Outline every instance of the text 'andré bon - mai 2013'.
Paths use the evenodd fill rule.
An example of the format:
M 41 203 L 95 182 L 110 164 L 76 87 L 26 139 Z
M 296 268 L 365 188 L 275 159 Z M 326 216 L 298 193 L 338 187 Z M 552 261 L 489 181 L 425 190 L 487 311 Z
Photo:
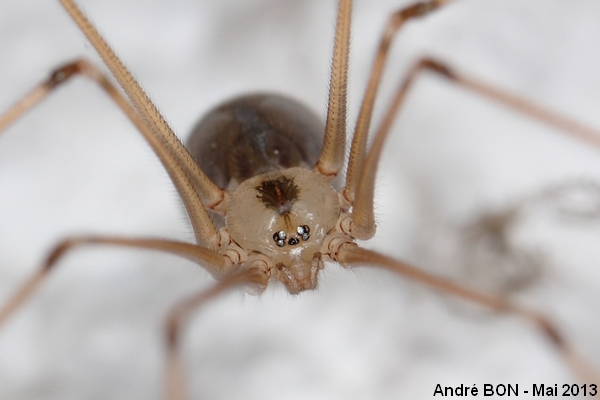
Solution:
M 598 392 L 596 384 L 569 384 L 557 385 L 534 384 L 531 386 L 527 386 L 516 384 L 489 384 L 466 386 L 462 384 L 458 386 L 444 386 L 437 384 L 434 391 L 433 396 L 446 397 L 474 397 L 481 396 L 488 397 L 492 396 L 503 397 L 517 397 L 521 394 L 543 397 L 572 397 L 577 396 L 596 397 Z

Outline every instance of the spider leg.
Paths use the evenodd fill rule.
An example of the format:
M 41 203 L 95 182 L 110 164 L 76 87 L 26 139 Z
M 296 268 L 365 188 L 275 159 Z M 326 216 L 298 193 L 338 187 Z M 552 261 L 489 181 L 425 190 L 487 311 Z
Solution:
M 110 245 L 157 250 L 187 258 L 200 265 L 214 276 L 220 277 L 232 274 L 237 264 L 233 263 L 229 257 L 218 253 L 210 249 L 187 243 L 175 241 L 154 239 L 140 239 L 113 237 L 104 237 L 83 236 L 66 239 L 56 245 L 42 266 L 0 309 L 0 328 L 7 320 L 34 292 L 55 268 L 59 260 L 63 258 L 65 254 L 74 249 L 86 245 Z
M 155 135 L 166 142 L 166 147 L 172 151 L 177 161 L 186 172 L 193 178 L 195 186 L 199 189 L 204 202 L 211 207 L 222 201 L 223 195 L 223 190 L 213 183 L 203 172 L 186 149 L 138 83 L 104 39 L 72 0 L 60 0 L 62 5 L 94 47 L 104 62 L 125 92 L 144 122 L 151 127 Z
M 339 0 L 335 37 L 334 54 L 332 63 L 326 125 L 323 148 L 316 165 L 314 171 L 322 175 L 333 179 L 343 167 L 346 144 L 346 119 L 347 97 L 348 67 L 350 36 L 352 0 Z
M 414 77 L 423 70 L 427 70 L 435 73 L 447 79 L 456 84 L 497 102 L 549 125 L 588 143 L 600 148 L 600 131 L 584 125 L 566 116 L 562 115 L 555 111 L 547 110 L 540 106 L 501 89 L 488 84 L 458 73 L 440 61 L 429 58 L 424 58 L 413 67 Z
M 57 88 L 75 76 L 80 75 L 91 79 L 99 85 L 125 114 L 140 132 L 157 155 L 179 192 L 186 207 L 196 237 L 199 244 L 217 249 L 220 243 L 219 235 L 196 190 L 197 186 L 191 178 L 194 172 L 184 171 L 173 153 L 162 139 L 155 134 L 152 129 L 135 110 L 130 103 L 108 79 L 99 70 L 86 60 L 80 59 L 64 65 L 54 70 L 47 80 L 41 83 L 0 117 L 0 131 L 5 128 L 45 98 Z M 225 192 L 221 190 L 223 200 L 225 197 Z M 218 202 L 212 205 L 218 206 Z
M 260 292 L 266 288 L 269 279 L 267 274 L 261 268 L 251 268 L 242 272 L 233 274 L 216 283 L 210 288 L 202 291 L 173 307 L 169 313 L 166 324 L 167 350 L 166 383 L 166 398 L 169 400 L 180 400 L 186 398 L 186 385 L 184 373 L 185 369 L 179 353 L 179 348 L 181 337 L 181 333 L 184 323 L 188 322 L 193 313 L 196 311 L 209 300 L 223 293 L 236 287 L 245 286 L 252 286 Z
M 375 177 L 379 160 L 385 140 L 393 122 L 411 87 L 416 78 L 424 71 L 430 71 L 440 75 L 459 85 L 498 102 L 524 114 L 548 124 L 577 138 L 582 139 L 600 148 L 600 133 L 569 118 L 543 108 L 519 97 L 487 84 L 454 72 L 447 66 L 440 62 L 429 58 L 423 58 L 415 64 L 401 83 L 374 138 L 363 166 L 361 173 L 355 201 L 353 205 L 352 221 L 349 233 L 354 237 L 365 239 L 371 238 L 375 232 L 374 209 L 373 205 Z
M 341 246 L 336 253 L 337 261 L 345 267 L 364 266 L 374 266 L 391 271 L 428 286 L 438 291 L 467 300 L 493 310 L 519 316 L 533 323 L 556 348 L 566 363 L 583 383 L 600 383 L 600 373 L 583 357 L 574 349 L 550 319 L 538 311 L 527 308 L 509 300 L 504 297 L 480 292 L 418 269 L 408 264 L 383 255 L 373 251 L 362 248 L 353 243 Z
M 450 0 L 432 0 L 413 4 L 391 14 L 383 31 L 369 78 L 366 91 L 362 101 L 353 136 L 348 162 L 345 187 L 343 191 L 344 197 L 352 204 L 358 196 L 357 192 L 362 169 L 367 152 L 367 139 L 375 101 L 386 61 L 388 56 L 392 41 L 406 22 L 414 18 L 425 16 L 450 2 Z
M 132 75 L 91 23 L 72 0 L 59 0 L 63 6 L 96 50 L 124 91 L 151 135 L 160 146 L 165 155 L 157 153 L 175 186 L 189 215 L 196 237 L 198 244 L 209 246 L 214 248 L 219 246 L 218 236 L 212 224 L 208 224 L 210 218 L 203 203 L 210 208 L 216 207 L 223 202 L 225 195 L 224 191 L 210 180 L 198 165 Z

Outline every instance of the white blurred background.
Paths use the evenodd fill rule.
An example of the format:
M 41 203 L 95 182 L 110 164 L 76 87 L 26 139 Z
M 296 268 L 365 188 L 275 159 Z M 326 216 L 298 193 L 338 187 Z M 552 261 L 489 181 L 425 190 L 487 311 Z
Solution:
M 574 218 L 572 210 L 595 208 L 600 201 L 590 190 L 569 191 L 566 217 L 555 201 L 534 205 L 510 229 L 511 251 L 535 262 L 521 265 L 496 259 L 464 233 L 484 215 L 500 214 L 551 187 L 600 181 L 599 150 L 427 74 L 418 81 L 400 115 L 383 158 L 377 186 L 378 234 L 367 246 L 479 287 L 508 291 L 521 302 L 547 312 L 574 346 L 600 369 L 600 223 L 597 217 Z M 576 380 L 546 340 L 527 322 L 481 311 L 376 269 L 349 271 L 328 264 L 316 291 L 293 297 L 276 284 L 259 297 L 230 293 L 204 309 L 186 331 L 184 348 L 193 399 L 349 399 L 430 398 L 436 385 L 520 383 L 521 391 L 534 383 L 561 384 Z M 0 135 L 0 302 L 4 302 L 33 273 L 56 242 L 68 235 L 92 233 L 192 240 L 192 235 L 171 183 L 143 139 L 94 84 L 78 78 Z M 160 399 L 163 392 L 163 320 L 174 303 L 210 284 L 212 278 L 190 262 L 152 252 L 91 248 L 75 251 L 64 260 L 42 288 L 0 332 L 0 399 Z M 324 116 L 335 15 L 335 1 L 312 0 L 196 1 L 79 0 L 80 4 L 132 71 L 179 135 L 184 137 L 203 112 L 226 98 L 250 91 L 276 91 L 299 98 Z M 402 75 L 420 55 L 430 54 L 466 73 L 600 128 L 600 22 L 600 4 L 592 0 L 487 0 L 464 0 L 409 26 L 394 43 L 374 121 Z M 0 4 L 0 110 L 5 110 L 60 63 L 83 56 L 99 64 L 96 54 L 56 2 L 5 0 Z M 402 0 L 356 0 L 351 59 L 349 125 L 354 122 L 380 32 L 389 12 L 409 2 Z M 514 285 L 504 286 L 506 276 L 516 276 Z

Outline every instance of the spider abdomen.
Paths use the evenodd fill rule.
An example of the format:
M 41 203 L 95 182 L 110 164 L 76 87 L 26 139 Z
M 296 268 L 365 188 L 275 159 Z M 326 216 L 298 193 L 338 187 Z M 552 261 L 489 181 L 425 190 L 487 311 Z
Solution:
M 213 182 L 225 189 L 233 189 L 248 178 L 270 171 L 279 170 L 295 167 L 313 168 L 320 154 L 325 130 L 323 121 L 306 107 L 294 100 L 276 94 L 252 94 L 235 98 L 216 107 L 203 117 L 193 130 L 186 144 L 192 156 Z

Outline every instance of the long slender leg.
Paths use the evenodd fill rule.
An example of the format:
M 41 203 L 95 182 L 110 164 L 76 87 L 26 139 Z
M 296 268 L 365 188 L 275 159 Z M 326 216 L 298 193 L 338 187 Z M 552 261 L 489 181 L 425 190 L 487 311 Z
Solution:
M 56 267 L 58 262 L 68 252 L 75 248 L 85 245 L 110 245 L 157 250 L 188 258 L 205 268 L 213 276 L 220 277 L 231 274 L 235 265 L 228 257 L 215 252 L 210 249 L 187 243 L 167 240 L 147 239 L 137 239 L 113 237 L 75 237 L 61 242 L 54 248 L 38 272 L 33 275 L 13 296 L 0 310 L 0 328 L 7 320 L 33 293 Z
M 345 187 L 343 193 L 346 199 L 351 203 L 356 199 L 360 176 L 367 150 L 367 139 L 374 105 L 379 85 L 392 41 L 404 24 L 411 19 L 424 16 L 436 10 L 440 7 L 450 2 L 450 0 L 432 0 L 424 2 L 420 2 L 399 10 L 390 16 L 381 38 L 369 79 L 355 128 L 348 163 Z
M 166 327 L 167 347 L 166 386 L 167 400 L 181 400 L 186 398 L 186 383 L 183 364 L 179 352 L 179 348 L 183 324 L 187 322 L 194 312 L 209 300 L 226 291 L 236 287 L 251 285 L 260 292 L 266 288 L 268 281 L 268 277 L 264 271 L 254 268 L 230 276 L 215 284 L 212 288 L 203 291 L 185 300 L 173 308 L 168 315 Z
M 70 70 L 71 63 L 55 70 L 47 80 L 37 86 L 21 99 L 2 115 L 0 117 L 0 135 L 9 126 L 25 113 L 34 107 L 45 98 L 50 92 L 61 84 L 69 80 L 74 75 L 71 73 L 63 75 L 56 72 L 66 70 Z
M 145 123 L 150 127 L 154 134 L 164 142 L 165 147 L 171 151 L 177 163 L 189 177 L 195 189 L 199 190 L 202 199 L 210 207 L 215 206 L 223 200 L 223 190 L 213 183 L 200 168 L 166 122 L 158 110 L 125 66 L 95 28 L 72 0 L 60 0 L 62 5 L 94 47 L 100 56 L 129 98 Z
M 40 84 L 4 114 L 0 118 L 0 128 L 5 128 L 45 98 L 59 86 L 78 74 L 91 79 L 99 85 L 119 107 L 136 127 L 147 141 L 159 158 L 172 178 L 175 185 L 179 188 L 177 182 L 189 182 L 188 175 L 181 172 L 171 151 L 165 148 L 162 139 L 156 137 L 148 126 L 135 111 L 130 104 L 110 81 L 96 68 L 85 60 L 77 60 L 60 67 L 53 71 L 48 79 Z M 219 245 L 219 235 L 201 201 L 195 192 L 187 197 L 190 207 L 186 206 L 197 240 L 199 244 L 215 248 Z
M 417 64 L 418 72 L 425 69 L 435 73 L 445 78 L 458 85 L 473 91 L 483 96 L 496 101 L 517 111 L 539 120 L 564 132 L 588 143 L 600 148 L 600 131 L 597 129 L 593 129 L 557 112 L 545 109 L 531 102 L 514 95 L 501 89 L 487 84 L 458 73 L 451 68 L 439 61 L 432 59 L 424 59 L 421 63 Z
M 351 20 L 352 0 L 339 0 L 335 37 L 334 54 L 331 70 L 331 77 L 329 93 L 329 99 L 323 149 L 314 170 L 324 176 L 334 178 L 343 167 L 346 145 L 346 119 L 347 97 L 348 66 Z
M 465 299 L 496 311 L 513 314 L 522 317 L 531 322 L 554 344 L 560 354 L 576 375 L 585 383 L 591 383 L 600 384 L 600 375 L 588 361 L 576 352 L 552 322 L 545 316 L 539 312 L 519 305 L 503 297 L 482 293 L 420 270 L 403 262 L 396 260 L 373 251 L 361 248 L 354 243 L 344 245 L 337 251 L 337 260 L 346 267 L 363 266 L 374 266 L 386 269 L 428 286 L 436 290 Z
M 539 120 L 579 139 L 600 147 L 600 133 L 569 118 L 543 108 L 519 97 L 487 84 L 457 73 L 441 62 L 425 57 L 414 65 L 407 76 L 401 83 L 378 129 L 368 154 L 361 174 L 352 216 L 351 230 L 350 234 L 356 238 L 365 239 L 371 238 L 375 231 L 373 199 L 374 195 L 374 185 L 377 168 L 385 140 L 390 130 L 391 126 L 415 79 L 424 71 L 430 71 L 442 76 L 459 85 L 498 102 L 535 119 Z

